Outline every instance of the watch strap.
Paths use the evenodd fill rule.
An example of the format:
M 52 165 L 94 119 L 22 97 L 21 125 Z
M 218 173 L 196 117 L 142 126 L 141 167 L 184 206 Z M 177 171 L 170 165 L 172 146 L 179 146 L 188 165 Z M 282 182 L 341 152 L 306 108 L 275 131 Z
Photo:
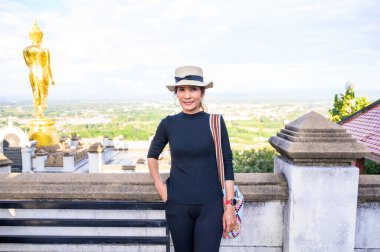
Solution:
M 226 200 L 225 203 L 227 205 L 236 205 L 234 204 L 233 204 L 233 200 L 235 199 L 229 199 L 231 200 Z

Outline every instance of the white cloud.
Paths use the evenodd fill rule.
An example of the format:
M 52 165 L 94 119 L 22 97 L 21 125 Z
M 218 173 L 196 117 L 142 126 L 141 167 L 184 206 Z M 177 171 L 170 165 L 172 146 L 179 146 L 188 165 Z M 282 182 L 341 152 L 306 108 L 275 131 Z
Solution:
M 20 2 L 0 1 L 0 81 L 1 95 L 31 95 L 28 80 L 28 71 L 22 59 L 22 49 L 30 43 L 27 36 L 36 17 L 44 34 L 43 46 L 50 49 L 52 70 L 57 85 L 50 93 L 52 98 L 77 95 L 102 97 L 131 95 L 138 93 L 144 95 L 165 94 L 164 85 L 173 81 L 174 68 L 181 65 L 199 65 L 205 68 L 206 79 L 211 78 L 216 82 L 215 93 L 243 94 L 262 92 L 310 91 L 317 89 L 329 90 L 343 87 L 346 80 L 354 80 L 365 89 L 372 89 L 380 80 L 378 72 L 380 51 L 379 44 L 379 30 L 380 20 L 373 10 L 378 9 L 380 5 L 377 1 L 357 1 L 353 0 L 339 1 L 254 1 L 244 0 L 234 4 L 230 1 L 213 1 L 189 0 L 171 1 L 146 0 L 142 1 L 49 1 L 49 5 L 43 1 Z

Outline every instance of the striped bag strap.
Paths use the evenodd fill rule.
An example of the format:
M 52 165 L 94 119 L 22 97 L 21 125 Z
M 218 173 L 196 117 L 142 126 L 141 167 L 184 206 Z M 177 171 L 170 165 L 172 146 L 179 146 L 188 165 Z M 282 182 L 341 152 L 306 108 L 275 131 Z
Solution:
M 223 191 L 225 189 L 224 165 L 221 144 L 221 133 L 220 116 L 222 115 L 216 114 L 210 114 L 210 127 L 214 142 L 218 170 L 219 178 Z

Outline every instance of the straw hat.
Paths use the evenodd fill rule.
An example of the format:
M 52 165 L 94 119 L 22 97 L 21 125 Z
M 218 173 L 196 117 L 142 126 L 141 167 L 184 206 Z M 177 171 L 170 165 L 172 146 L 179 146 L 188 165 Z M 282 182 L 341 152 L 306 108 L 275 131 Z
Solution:
M 175 71 L 175 79 L 176 83 L 172 85 L 168 85 L 166 86 L 169 90 L 173 92 L 174 91 L 176 86 L 186 85 L 201 86 L 206 88 L 212 88 L 213 86 L 213 82 L 204 82 L 203 79 L 203 72 L 201 68 L 196 66 L 184 66 L 177 68 Z

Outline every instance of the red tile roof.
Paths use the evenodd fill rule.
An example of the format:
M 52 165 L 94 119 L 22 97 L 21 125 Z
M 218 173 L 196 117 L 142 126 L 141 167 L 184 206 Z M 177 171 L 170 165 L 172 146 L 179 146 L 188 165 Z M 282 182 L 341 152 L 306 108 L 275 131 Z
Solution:
M 348 133 L 352 134 L 352 136 L 360 142 L 367 146 L 368 149 L 375 155 L 380 157 L 380 99 L 365 108 L 346 118 L 338 123 L 342 126 L 346 128 Z

